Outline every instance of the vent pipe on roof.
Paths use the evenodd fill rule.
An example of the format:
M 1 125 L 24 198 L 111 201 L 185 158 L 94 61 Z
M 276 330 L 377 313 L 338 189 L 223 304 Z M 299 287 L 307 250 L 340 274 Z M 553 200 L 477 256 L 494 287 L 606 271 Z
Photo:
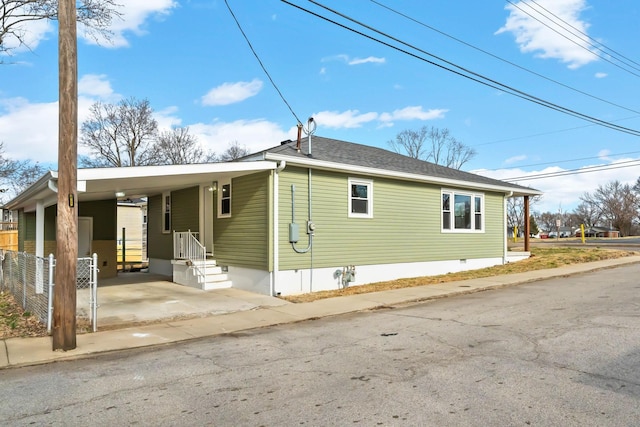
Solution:
M 308 157 L 312 157 L 311 143 L 311 137 L 314 132 L 315 132 L 316 128 L 316 123 L 313 118 L 314 117 L 309 117 L 307 124 L 307 129 L 305 129 L 305 133 L 308 135 L 308 151 L 307 155 Z
M 300 123 L 298 123 L 297 126 L 297 140 L 296 149 L 298 153 L 301 151 L 301 141 L 303 125 Z

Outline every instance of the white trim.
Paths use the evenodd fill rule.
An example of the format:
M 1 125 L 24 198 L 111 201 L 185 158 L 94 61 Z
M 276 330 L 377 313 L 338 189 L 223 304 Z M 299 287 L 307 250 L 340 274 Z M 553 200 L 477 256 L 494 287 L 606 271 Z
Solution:
M 466 233 L 480 234 L 485 233 L 485 218 L 486 214 L 485 203 L 485 194 L 466 191 L 455 190 L 443 188 L 441 189 L 440 204 L 440 221 L 441 233 L 453 234 Z M 466 196 L 471 197 L 470 216 L 471 216 L 470 221 L 471 228 L 455 228 L 455 195 Z M 449 207 L 450 223 L 451 229 L 444 229 L 444 212 L 442 204 L 443 194 L 450 194 L 450 205 Z M 480 199 L 481 207 L 481 229 L 475 229 L 475 204 L 476 198 Z
M 367 179 L 353 178 L 349 177 L 348 180 L 347 194 L 348 200 L 348 218 L 373 218 L 373 181 Z M 354 213 L 352 210 L 352 202 L 354 198 L 351 191 L 353 185 L 363 185 L 367 187 L 367 213 L 364 214 L 360 213 Z
M 307 159 L 271 153 L 265 153 L 265 160 L 286 160 L 289 164 L 341 172 L 371 176 L 388 177 L 406 180 L 429 183 L 448 186 L 459 186 L 465 188 L 506 193 L 513 191 L 515 195 L 542 195 L 542 192 L 534 189 L 524 189 L 520 187 L 503 186 L 466 181 L 416 174 L 386 170 L 375 168 L 349 165 L 341 163 L 330 162 L 313 159 Z
M 232 216 L 232 179 L 225 179 L 218 182 L 217 201 L 217 218 L 228 218 Z M 222 213 L 222 202 L 224 194 L 224 189 L 225 185 L 229 185 L 229 193 L 227 197 L 229 201 L 229 213 Z

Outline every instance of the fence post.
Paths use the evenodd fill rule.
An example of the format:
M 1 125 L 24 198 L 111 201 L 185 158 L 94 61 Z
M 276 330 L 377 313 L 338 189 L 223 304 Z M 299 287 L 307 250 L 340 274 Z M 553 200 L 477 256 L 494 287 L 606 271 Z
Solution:
M 51 332 L 52 321 L 53 309 L 53 300 L 54 272 L 55 260 L 53 254 L 49 254 L 49 281 L 48 307 L 47 330 L 50 335 Z
M 92 278 L 91 283 L 91 289 L 90 291 L 92 295 L 92 305 L 91 309 L 92 313 L 92 324 L 93 332 L 97 332 L 97 309 L 98 305 L 97 298 L 97 277 L 98 267 L 97 269 L 98 262 L 98 258 L 97 253 L 94 253 L 92 257 L 92 261 L 90 277 Z
M 23 309 L 26 309 L 26 294 L 27 272 L 27 259 L 26 252 L 22 252 L 23 266 L 22 276 L 23 290 L 23 303 L 22 305 Z

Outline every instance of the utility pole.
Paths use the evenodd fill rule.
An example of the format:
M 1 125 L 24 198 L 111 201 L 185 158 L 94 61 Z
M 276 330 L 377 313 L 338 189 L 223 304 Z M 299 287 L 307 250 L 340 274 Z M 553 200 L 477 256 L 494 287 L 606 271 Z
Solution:
M 76 4 L 75 0 L 58 0 L 59 42 L 59 130 L 58 153 L 58 196 L 57 200 L 56 257 L 54 296 L 53 328 L 52 332 L 53 350 L 71 350 L 76 348 L 76 292 L 78 241 L 77 224 L 78 211 L 77 204 L 77 136 L 78 123 L 77 114 L 77 49 Z

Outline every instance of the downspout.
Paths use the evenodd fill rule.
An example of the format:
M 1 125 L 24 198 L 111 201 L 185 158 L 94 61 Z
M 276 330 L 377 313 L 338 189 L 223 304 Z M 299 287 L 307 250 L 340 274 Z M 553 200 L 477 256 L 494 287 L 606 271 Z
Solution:
M 504 226 L 503 228 L 504 238 L 503 265 L 507 264 L 508 242 L 508 233 L 507 210 L 507 199 L 513 196 L 513 191 L 508 192 L 510 193 L 505 194 L 503 202 L 503 215 L 504 217 L 503 222 Z
M 279 262 L 279 174 L 286 166 L 286 161 L 282 160 L 278 164 L 277 168 L 275 169 L 273 183 L 273 231 L 274 235 L 273 240 L 273 270 L 271 275 L 270 288 L 270 296 L 276 296 L 275 286 L 278 282 Z

